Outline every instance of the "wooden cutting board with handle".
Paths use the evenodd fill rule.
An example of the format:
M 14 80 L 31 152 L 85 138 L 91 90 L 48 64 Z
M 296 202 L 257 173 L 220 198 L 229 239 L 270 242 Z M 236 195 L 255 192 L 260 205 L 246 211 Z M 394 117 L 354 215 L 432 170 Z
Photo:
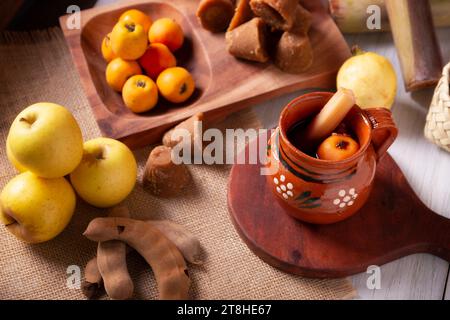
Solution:
M 265 176 L 260 175 L 261 164 L 234 165 L 231 171 L 228 188 L 228 203 L 230 216 L 240 236 L 254 253 L 269 264 L 287 272 L 315 278 L 329 278 L 342 277 L 365 271 L 369 265 L 381 265 L 404 256 L 416 253 L 429 253 L 450 261 L 450 220 L 437 214 L 425 206 L 415 194 L 400 169 L 390 155 L 386 154 L 378 164 L 374 187 L 368 201 L 360 211 L 349 219 L 339 223 L 328 225 L 314 225 L 301 222 L 288 215 L 272 194 Z

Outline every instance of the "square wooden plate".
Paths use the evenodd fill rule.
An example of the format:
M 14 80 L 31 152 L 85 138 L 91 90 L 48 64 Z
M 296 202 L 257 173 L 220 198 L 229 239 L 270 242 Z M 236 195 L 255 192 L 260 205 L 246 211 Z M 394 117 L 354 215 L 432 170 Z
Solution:
M 68 16 L 60 17 L 60 23 L 90 105 L 103 135 L 120 140 L 134 148 L 158 142 L 164 132 L 177 123 L 199 112 L 204 112 L 207 120 L 222 118 L 228 114 L 265 100 L 300 89 L 309 88 L 331 88 L 335 86 L 335 78 L 337 70 L 350 55 L 350 51 L 342 35 L 330 16 L 317 0 L 303 1 L 304 6 L 313 13 L 313 24 L 309 34 L 314 52 L 314 64 L 307 72 L 297 75 L 284 73 L 270 63 L 262 64 L 237 60 L 227 53 L 224 34 L 213 34 L 203 29 L 196 18 L 197 0 L 144 1 L 140 0 L 133 0 L 81 11 L 81 28 L 70 30 L 66 23 Z M 121 13 L 130 8 L 136 8 L 150 15 L 153 20 L 162 17 L 171 17 L 181 24 L 186 38 L 185 44 L 176 54 L 178 65 L 185 67 L 191 72 L 196 82 L 196 92 L 186 103 L 175 106 L 161 100 L 153 110 L 143 114 L 134 114 L 125 107 L 120 94 L 113 91 L 106 83 L 105 74 L 106 63 L 101 56 L 101 43 L 104 36 L 111 31 Z

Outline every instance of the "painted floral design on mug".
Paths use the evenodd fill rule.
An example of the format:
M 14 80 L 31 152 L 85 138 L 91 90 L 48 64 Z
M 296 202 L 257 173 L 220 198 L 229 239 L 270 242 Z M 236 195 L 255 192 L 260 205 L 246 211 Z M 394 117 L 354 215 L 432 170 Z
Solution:
M 287 200 L 294 197 L 294 184 L 286 180 L 286 176 L 282 174 L 273 177 L 273 184 L 274 182 L 276 192 L 282 196 L 283 198 Z M 311 209 L 316 208 L 320 206 L 320 197 L 313 197 L 311 191 L 302 191 L 295 199 L 299 208 L 307 209 Z
M 273 179 L 274 185 L 275 183 L 277 193 L 278 193 L 282 195 L 284 199 L 289 199 L 289 198 L 294 196 L 293 192 L 294 186 L 291 182 L 287 182 L 285 176 L 283 175 L 278 176 L 280 177 L 274 177 Z
M 333 204 L 341 209 L 347 207 L 345 206 L 351 207 L 358 196 L 356 192 L 355 188 L 351 188 L 347 191 L 343 189 L 341 189 L 338 193 L 338 197 L 334 199 Z

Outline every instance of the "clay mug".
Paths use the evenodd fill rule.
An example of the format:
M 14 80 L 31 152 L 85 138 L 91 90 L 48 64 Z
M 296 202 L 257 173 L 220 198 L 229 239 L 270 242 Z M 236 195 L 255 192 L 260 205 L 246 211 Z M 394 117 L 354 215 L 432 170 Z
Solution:
M 356 213 L 364 204 L 368 198 L 372 187 L 378 160 L 383 156 L 396 137 L 398 131 L 389 110 L 382 108 L 362 109 L 355 105 L 343 120 L 344 124 L 354 133 L 358 140 L 360 147 L 356 154 L 344 160 L 338 161 L 321 160 L 306 154 L 294 146 L 288 139 L 288 130 L 298 123 L 311 117 L 319 112 L 333 94 L 329 92 L 314 92 L 297 97 L 285 107 L 280 116 L 278 126 L 271 136 L 268 143 L 268 182 L 275 195 L 286 208 L 286 212 L 298 219 L 306 222 L 318 224 L 329 224 L 344 220 Z

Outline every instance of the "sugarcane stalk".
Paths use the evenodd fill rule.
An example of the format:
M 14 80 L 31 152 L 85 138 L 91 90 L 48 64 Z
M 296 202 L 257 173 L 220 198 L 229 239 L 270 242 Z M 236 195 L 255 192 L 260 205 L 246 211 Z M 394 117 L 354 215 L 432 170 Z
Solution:
M 401 66 L 406 90 L 413 91 L 427 87 L 434 86 L 438 81 L 440 77 L 443 63 L 439 45 L 433 24 L 430 5 L 428 1 L 422 0 L 387 0 L 385 1 L 394 40 Z
M 385 4 L 385 0 L 329 0 L 329 9 L 331 14 L 342 33 L 384 32 L 390 31 L 390 26 L 387 11 Z M 437 27 L 446 27 L 450 26 L 450 0 L 430 0 L 431 7 L 434 24 Z M 371 14 L 367 12 L 367 8 L 371 5 L 379 6 L 381 15 L 381 29 L 369 29 L 367 25 L 367 20 Z

